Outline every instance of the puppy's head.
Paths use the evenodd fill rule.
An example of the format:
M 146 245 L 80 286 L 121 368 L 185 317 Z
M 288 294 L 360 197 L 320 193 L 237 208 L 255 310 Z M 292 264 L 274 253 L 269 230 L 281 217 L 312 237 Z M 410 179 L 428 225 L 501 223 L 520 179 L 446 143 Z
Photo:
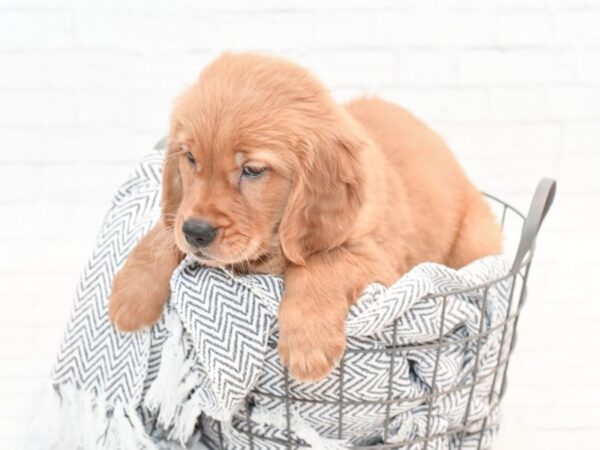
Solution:
M 362 139 L 347 114 L 333 102 L 324 87 L 303 68 L 274 58 L 249 54 L 224 54 L 204 70 L 198 81 L 177 100 L 172 117 L 168 151 L 165 160 L 163 180 L 163 219 L 173 230 L 177 247 L 208 266 L 258 264 L 274 258 L 302 265 L 310 254 L 337 246 L 346 239 L 360 208 L 363 182 L 359 161 Z

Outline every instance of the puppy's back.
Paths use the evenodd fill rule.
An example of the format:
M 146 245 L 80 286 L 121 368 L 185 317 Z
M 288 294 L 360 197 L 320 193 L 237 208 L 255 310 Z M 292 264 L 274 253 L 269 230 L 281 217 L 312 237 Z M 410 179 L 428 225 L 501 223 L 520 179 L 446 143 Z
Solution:
M 407 111 L 397 105 L 375 98 L 359 98 L 346 105 L 346 109 L 363 127 L 376 144 L 387 162 L 383 176 L 386 180 L 386 217 L 387 224 L 382 227 L 383 238 L 390 243 L 393 251 L 404 256 L 404 261 L 399 262 L 399 270 L 426 261 L 440 262 L 455 267 L 460 267 L 479 257 L 501 252 L 501 231 L 486 201 L 470 181 L 440 136 Z

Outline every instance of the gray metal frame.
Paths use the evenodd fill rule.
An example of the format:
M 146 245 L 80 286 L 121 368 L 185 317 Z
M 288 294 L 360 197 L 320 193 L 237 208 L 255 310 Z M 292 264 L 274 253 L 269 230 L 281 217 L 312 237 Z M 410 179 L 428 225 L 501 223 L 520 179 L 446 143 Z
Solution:
M 521 220 L 523 224 L 519 243 L 511 270 L 502 277 L 472 288 L 430 295 L 426 298 L 436 298 L 442 302 L 442 319 L 439 338 L 435 342 L 415 345 L 400 345 L 396 339 L 397 319 L 394 323 L 393 338 L 395 345 L 384 349 L 370 350 L 348 349 L 345 354 L 356 352 L 391 352 L 390 378 L 387 399 L 378 401 L 351 402 L 344 399 L 344 371 L 345 357 L 340 361 L 339 382 L 339 400 L 327 403 L 339 405 L 339 417 L 338 438 L 342 438 L 344 427 L 344 406 L 374 404 L 386 405 L 383 440 L 388 439 L 391 404 L 401 401 L 391 398 L 395 355 L 419 348 L 437 348 L 436 358 L 431 385 L 433 390 L 427 395 L 409 399 L 403 399 L 402 402 L 417 401 L 427 402 L 429 406 L 425 436 L 415 440 L 385 444 L 351 447 L 355 449 L 388 449 L 422 443 L 422 449 L 426 450 L 433 440 L 444 435 L 456 434 L 460 436 L 458 450 L 463 449 L 463 440 L 467 432 L 472 435 L 472 426 L 480 422 L 479 435 L 478 450 L 481 449 L 484 432 L 488 430 L 488 418 L 471 421 L 469 417 L 472 397 L 476 386 L 489 377 L 493 377 L 489 394 L 490 412 L 502 400 L 506 387 L 506 378 L 510 358 L 516 342 L 516 329 L 520 313 L 527 295 L 527 281 L 534 252 L 536 238 L 542 222 L 553 201 L 556 189 L 556 181 L 549 179 L 542 179 L 539 183 L 533 198 L 528 215 L 524 216 L 521 212 L 507 203 L 489 194 L 484 194 L 491 200 L 502 207 L 501 224 L 504 230 L 506 218 L 511 215 Z M 456 345 L 457 341 L 446 341 L 443 334 L 447 299 L 454 295 L 483 290 L 483 309 L 485 309 L 488 290 L 494 285 L 511 278 L 511 287 L 505 321 L 483 332 L 483 320 L 485 314 L 481 314 L 480 332 L 476 335 L 462 340 L 462 342 L 476 340 L 476 351 L 473 377 L 475 381 L 470 384 L 443 391 L 436 389 L 436 381 L 440 352 L 445 346 Z M 280 396 L 254 391 L 247 400 L 246 415 L 236 417 L 246 424 L 239 430 L 248 436 L 251 450 L 255 448 L 255 442 L 265 442 L 270 441 L 288 449 L 307 448 L 308 444 L 294 438 L 291 432 L 291 405 L 296 402 L 311 402 L 311 400 L 296 398 L 289 394 L 289 375 L 285 371 L 285 396 Z M 250 413 L 251 398 L 261 396 L 281 399 L 285 403 L 287 427 L 287 440 L 268 437 L 252 431 Z M 447 431 L 442 434 L 431 434 L 430 423 L 433 403 L 431 399 L 470 387 L 469 398 L 461 426 Z M 501 347 L 495 369 L 483 376 L 477 375 L 480 345 L 483 337 L 502 328 Z M 223 435 L 219 427 L 219 449 L 225 449 Z

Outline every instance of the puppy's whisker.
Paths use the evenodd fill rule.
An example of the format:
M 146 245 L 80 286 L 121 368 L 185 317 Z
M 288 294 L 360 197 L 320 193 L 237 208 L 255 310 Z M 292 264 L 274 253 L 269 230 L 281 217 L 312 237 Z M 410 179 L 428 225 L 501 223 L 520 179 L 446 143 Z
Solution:
M 265 261 L 266 254 L 266 249 L 258 242 L 254 241 L 250 241 L 245 248 L 244 246 L 236 259 L 240 259 L 240 263 L 247 273 L 252 271 L 252 267 L 257 261 L 261 263 Z
M 170 253 L 173 254 L 177 252 L 177 249 L 174 235 L 173 228 L 169 226 L 162 228 L 156 234 L 150 243 L 150 253 L 156 261 L 160 254 Z

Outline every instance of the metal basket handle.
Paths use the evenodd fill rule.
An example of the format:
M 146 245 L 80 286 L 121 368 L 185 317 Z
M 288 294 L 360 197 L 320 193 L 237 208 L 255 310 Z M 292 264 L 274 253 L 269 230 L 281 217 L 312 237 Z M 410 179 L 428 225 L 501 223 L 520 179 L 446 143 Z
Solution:
M 529 211 L 524 223 L 519 244 L 511 270 L 512 274 L 516 275 L 520 268 L 526 255 L 532 250 L 538 233 L 542 223 L 553 202 L 556 191 L 556 181 L 549 178 L 542 178 L 538 184 L 531 203 Z

